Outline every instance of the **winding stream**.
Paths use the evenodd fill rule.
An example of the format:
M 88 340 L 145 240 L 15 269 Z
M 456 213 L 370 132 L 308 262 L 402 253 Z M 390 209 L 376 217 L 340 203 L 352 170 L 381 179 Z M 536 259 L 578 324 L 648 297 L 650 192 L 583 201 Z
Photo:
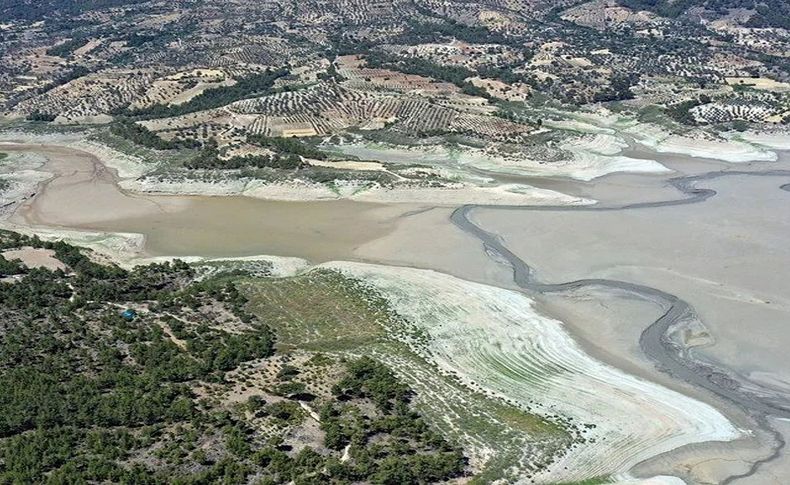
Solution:
M 487 231 L 470 220 L 470 213 L 477 208 L 504 210 L 577 211 L 620 211 L 701 203 L 717 194 L 716 190 L 696 187 L 697 183 L 722 177 L 740 175 L 768 177 L 790 177 L 790 170 L 771 170 L 762 172 L 724 171 L 672 178 L 667 181 L 684 196 L 676 199 L 609 206 L 500 206 L 466 205 L 455 210 L 450 219 L 457 227 L 481 241 L 488 252 L 505 260 L 513 268 L 513 281 L 522 289 L 536 293 L 559 293 L 586 287 L 594 287 L 627 291 L 646 300 L 665 304 L 669 309 L 641 333 L 639 344 L 645 355 L 654 362 L 658 369 L 672 377 L 707 390 L 740 408 L 755 420 L 758 425 L 774 437 L 775 443 L 772 453 L 768 457 L 755 461 L 746 473 L 731 476 L 724 480 L 723 485 L 754 474 L 761 465 L 777 458 L 786 444 L 783 436 L 769 425 L 768 417 L 790 418 L 790 404 L 770 390 L 744 377 L 693 358 L 689 349 L 671 340 L 668 334 L 673 326 L 699 320 L 690 304 L 677 296 L 649 286 L 611 279 L 582 279 L 555 284 L 544 283 L 535 279 L 531 266 L 504 245 L 500 237 Z M 778 188 L 790 192 L 790 182 Z
M 69 218 L 86 212 L 95 218 L 89 220 L 94 229 L 139 232 L 150 231 L 155 226 L 164 233 L 161 239 L 172 240 L 183 246 L 183 240 L 201 241 L 184 228 L 203 228 L 212 220 L 210 233 L 217 239 L 206 239 L 205 247 L 221 246 L 224 257 L 230 245 L 238 245 L 240 254 L 277 253 L 273 235 L 283 236 L 282 251 L 305 253 L 319 260 L 354 258 L 352 249 L 371 237 L 371 227 L 386 233 L 393 221 L 432 210 L 423 206 L 367 209 L 361 212 L 359 202 L 351 209 L 342 203 L 285 203 L 215 198 L 203 198 L 187 197 L 145 197 L 146 206 L 141 209 L 140 198 L 119 191 L 115 180 L 96 159 L 71 152 L 65 154 L 55 150 L 53 159 L 62 161 L 62 176 L 48 182 L 37 198 L 39 213 L 45 192 L 53 199 L 43 208 L 54 211 L 53 220 L 65 221 L 64 226 L 81 226 Z M 681 193 L 680 197 L 656 201 L 588 206 L 509 206 L 465 205 L 452 212 L 451 220 L 458 228 L 482 242 L 490 257 L 506 260 L 512 268 L 514 284 L 527 291 L 542 294 L 560 294 L 582 288 L 599 288 L 624 291 L 660 305 L 667 311 L 642 331 L 639 341 L 642 352 L 663 372 L 674 378 L 710 392 L 743 410 L 758 426 L 773 438 L 769 456 L 753 462 L 745 473 L 731 476 L 721 483 L 725 483 L 754 474 L 761 465 L 779 457 L 785 445 L 784 436 L 770 425 L 769 417 L 790 419 L 790 401 L 771 390 L 729 369 L 695 359 L 688 348 L 670 338 L 671 330 L 679 325 L 700 322 L 694 308 L 687 302 L 675 295 L 651 286 L 614 279 L 587 278 L 552 284 L 538 280 L 530 266 L 510 249 L 497 234 L 485 230 L 470 220 L 470 214 L 477 208 L 511 211 L 625 211 L 700 203 L 717 195 L 716 190 L 696 187 L 701 182 L 728 176 L 790 177 L 790 170 L 769 170 L 765 171 L 719 171 L 667 179 L 669 186 Z M 356 225 L 362 227 L 360 234 L 349 239 L 347 227 Z M 109 209 L 116 227 L 104 227 Z M 179 249 L 188 255 L 195 252 L 194 246 Z M 240 241 L 233 238 L 241 231 L 249 236 Z M 74 191 L 77 182 L 91 190 Z M 322 248 L 321 253 L 307 253 L 314 247 Z M 785 183 L 780 189 L 790 192 L 790 183 Z M 259 240 L 270 241 L 266 247 L 259 247 Z M 182 199 L 190 204 L 172 204 Z M 326 207 L 327 211 L 317 212 L 317 207 Z M 247 239 L 256 243 L 247 247 Z M 194 220 L 184 217 L 193 213 Z M 176 250 L 166 247 L 167 254 Z M 304 224 L 295 224 L 303 218 Z

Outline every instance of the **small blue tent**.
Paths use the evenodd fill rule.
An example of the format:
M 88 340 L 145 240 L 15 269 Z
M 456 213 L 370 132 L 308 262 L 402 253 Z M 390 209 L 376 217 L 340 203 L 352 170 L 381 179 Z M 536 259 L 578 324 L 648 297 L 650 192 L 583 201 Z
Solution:
M 137 316 L 137 313 L 132 309 L 126 309 L 126 310 L 122 312 L 121 317 L 130 322 Z

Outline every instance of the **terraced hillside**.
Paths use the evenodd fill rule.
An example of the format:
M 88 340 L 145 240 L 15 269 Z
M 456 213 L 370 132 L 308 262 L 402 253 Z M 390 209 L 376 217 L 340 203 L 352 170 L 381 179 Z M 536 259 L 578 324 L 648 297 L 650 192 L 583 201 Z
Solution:
M 2 27 L 0 94 L 6 118 L 70 124 L 105 123 L 124 119 L 139 123 L 167 141 L 177 137 L 234 148 L 245 145 L 247 135 L 321 137 L 359 132 L 411 139 L 432 136 L 503 152 L 525 144 L 525 136 L 539 128 L 543 117 L 533 109 L 604 104 L 636 114 L 664 112 L 663 124 L 682 130 L 676 123 L 728 128 L 744 123 L 777 124 L 787 121 L 787 66 L 782 57 L 790 39 L 776 16 L 763 7 L 741 10 L 734 4 L 674 5 L 633 1 L 595 0 L 583 3 L 558 1 L 503 2 L 486 0 L 471 3 L 311 1 L 254 3 L 225 0 L 208 4 L 185 2 L 102 2 L 85 9 L 61 3 L 4 7 L 9 22 Z M 717 102 L 683 117 L 672 117 L 675 104 L 696 103 L 702 94 Z M 253 82 L 269 69 L 283 74 L 267 86 Z M 730 79 L 759 79 L 767 82 L 731 84 Z M 759 94 L 774 96 L 769 102 Z

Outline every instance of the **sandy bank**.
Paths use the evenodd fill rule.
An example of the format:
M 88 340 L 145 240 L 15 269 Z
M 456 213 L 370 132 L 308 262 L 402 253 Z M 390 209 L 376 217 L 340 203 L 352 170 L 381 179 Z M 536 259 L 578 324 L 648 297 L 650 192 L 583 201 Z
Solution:
M 631 136 L 639 143 L 661 153 L 675 153 L 696 157 L 720 160 L 732 163 L 739 163 L 755 161 L 777 161 L 777 154 L 766 147 L 742 141 L 733 137 L 729 139 L 717 139 L 697 133 L 691 136 L 682 136 L 669 133 L 654 125 L 640 125 L 628 129 L 623 132 Z
M 537 313 L 532 300 L 521 293 L 469 282 L 431 271 L 347 263 L 331 263 L 322 266 L 340 270 L 371 284 L 389 299 L 397 311 L 429 337 L 426 343 L 410 342 L 418 353 L 441 369 L 458 376 L 470 386 L 492 392 L 525 408 L 542 413 L 569 416 L 578 424 L 592 423 L 585 433 L 586 442 L 574 449 L 544 472 L 534 476 L 540 481 L 574 480 L 626 472 L 634 465 L 657 454 L 694 442 L 735 439 L 740 433 L 719 412 L 707 405 L 660 386 L 638 379 L 590 358 L 563 329 L 562 323 Z
M 790 150 L 790 130 L 774 130 L 776 131 L 757 132 L 747 131 L 749 132 L 733 134 L 733 138 L 742 140 L 752 144 L 758 145 L 777 150 Z
M 627 157 L 619 154 L 629 146 L 621 139 L 611 134 L 599 134 L 592 136 L 588 136 L 570 139 L 561 145 L 562 149 L 572 154 L 572 160 L 564 163 L 568 164 L 568 176 L 575 179 L 587 181 L 610 174 L 619 172 L 659 174 L 672 172 L 671 170 L 654 160 Z
M 0 163 L 0 178 L 6 186 L 0 193 L 0 219 L 8 217 L 25 200 L 33 196 L 38 186 L 52 176 L 42 169 L 47 160 L 42 156 L 30 153 L 12 153 Z M 3 150 L 4 145 L 0 143 L 0 151 Z
M 497 205 L 543 205 L 589 204 L 593 201 L 523 184 L 503 184 L 498 186 L 484 187 L 460 183 L 445 184 L 437 187 L 420 184 L 401 184 L 389 188 L 376 183 L 362 182 L 341 182 L 331 185 L 320 184 L 298 179 L 286 182 L 270 182 L 248 179 L 238 179 L 222 181 L 177 180 L 155 180 L 147 178 L 139 180 L 124 180 L 118 184 L 127 191 L 157 195 L 242 196 L 274 201 L 301 201 L 346 200 L 376 203 L 428 203 L 440 206 L 451 206 L 471 203 Z
M 318 261 L 350 257 L 356 248 L 387 233 L 401 215 L 425 207 L 414 203 L 448 206 L 467 202 L 496 202 L 506 204 L 576 204 L 590 201 L 528 186 L 432 188 L 389 189 L 348 184 L 331 191 L 327 186 L 302 182 L 287 184 L 240 183 L 236 185 L 188 183 L 168 186 L 174 195 L 143 194 L 135 190 L 156 190 L 163 186 L 146 186 L 132 178 L 119 182 L 116 174 L 104 166 L 98 158 L 80 150 L 62 146 L 5 144 L 5 150 L 33 160 L 26 195 L 37 191 L 35 197 L 23 201 L 6 222 L 7 227 L 16 229 L 33 228 L 63 235 L 72 241 L 99 246 L 104 239 L 113 254 L 117 246 L 138 253 L 144 248 L 149 255 L 241 256 L 255 254 L 299 255 Z M 223 197 L 187 196 L 184 192 L 227 196 Z M 84 231 L 86 236 L 76 235 L 75 230 Z M 238 192 L 245 197 L 233 197 Z
M 627 145 L 612 134 L 600 134 L 573 137 L 559 147 L 571 156 L 548 162 L 521 154 L 506 154 L 495 151 L 468 147 L 462 149 L 451 149 L 440 146 L 412 147 L 414 148 L 368 143 L 350 143 L 334 146 L 345 154 L 391 163 L 427 165 L 434 169 L 441 170 L 462 181 L 470 181 L 476 178 L 475 172 L 481 170 L 493 173 L 530 176 L 563 177 L 586 181 L 609 174 L 619 172 L 648 173 L 663 173 L 669 171 L 656 161 L 629 158 L 617 154 Z
M 183 202 L 176 199 L 160 201 L 153 201 L 121 192 L 117 187 L 115 175 L 102 164 L 98 158 L 83 151 L 65 147 L 43 146 L 30 147 L 26 145 L 4 145 L 4 149 L 23 152 L 29 151 L 44 156 L 47 160 L 41 170 L 50 175 L 49 179 L 39 184 L 35 197 L 24 202 L 9 219 L 14 223 L 36 226 L 76 227 L 87 223 L 112 218 L 130 217 L 165 211 L 174 211 L 183 206 Z
M 120 178 L 132 178 L 139 177 L 149 172 L 156 167 L 136 157 L 122 153 L 98 142 L 86 139 L 84 134 L 70 134 L 66 133 L 40 134 L 18 131 L 0 131 L 0 144 L 25 145 L 60 146 L 87 153 L 101 160 L 105 166 L 114 170 Z
M 110 169 L 104 178 L 118 185 L 130 196 L 135 193 L 159 195 L 232 196 L 237 195 L 265 200 L 286 201 L 354 200 L 385 203 L 432 203 L 438 205 L 456 205 L 468 203 L 481 203 L 514 205 L 551 204 L 576 204 L 594 202 L 523 184 L 510 184 L 502 186 L 481 186 L 482 179 L 475 177 L 466 182 L 444 183 L 440 187 L 419 183 L 409 184 L 399 183 L 390 188 L 364 181 L 337 181 L 332 184 L 322 184 L 298 179 L 286 182 L 271 182 L 246 178 L 205 181 L 182 178 L 176 179 L 147 176 L 156 166 L 93 141 L 84 139 L 84 135 L 53 134 L 43 135 L 12 131 L 0 133 L 0 142 L 10 150 L 46 156 L 50 160 L 41 170 L 47 175 L 37 175 L 36 181 L 27 185 L 27 189 L 52 175 L 58 178 L 66 176 L 67 167 L 98 172 L 102 166 Z M 343 162 L 353 165 L 353 169 L 370 168 L 371 163 Z M 79 160 L 79 151 L 85 155 L 86 160 Z M 99 189 L 111 188 L 106 184 L 99 184 Z

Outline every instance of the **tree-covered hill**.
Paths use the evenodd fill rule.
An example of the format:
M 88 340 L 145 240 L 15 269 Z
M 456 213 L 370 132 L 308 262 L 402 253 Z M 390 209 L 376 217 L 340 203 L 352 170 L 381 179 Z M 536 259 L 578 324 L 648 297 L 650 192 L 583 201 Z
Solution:
M 182 262 L 146 265 L 130 270 L 99 262 L 90 252 L 62 242 L 53 243 L 8 232 L 0 233 L 0 250 L 43 251 L 60 261 L 65 269 L 29 268 L 21 260 L 3 258 L 0 267 L 0 438 L 0 483 L 76 483 L 99 482 L 130 483 L 431 483 L 466 474 L 463 453 L 434 430 L 411 406 L 413 394 L 387 367 L 369 358 L 343 360 L 319 354 L 275 352 L 276 336 L 271 327 L 247 310 L 247 300 L 235 286 L 236 272 L 214 272 L 212 277 Z M 251 369 L 267 376 L 266 381 L 251 382 Z

